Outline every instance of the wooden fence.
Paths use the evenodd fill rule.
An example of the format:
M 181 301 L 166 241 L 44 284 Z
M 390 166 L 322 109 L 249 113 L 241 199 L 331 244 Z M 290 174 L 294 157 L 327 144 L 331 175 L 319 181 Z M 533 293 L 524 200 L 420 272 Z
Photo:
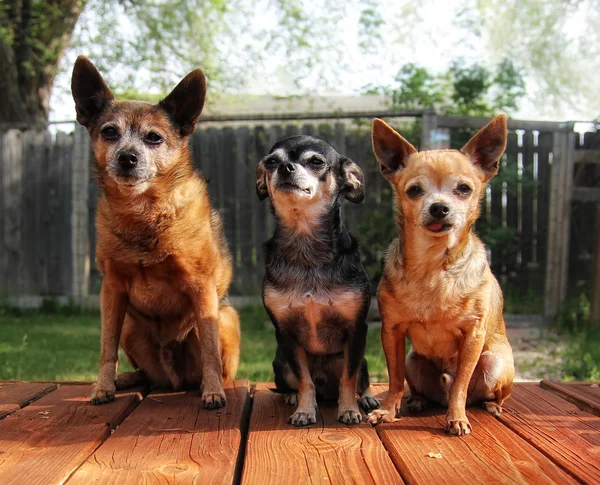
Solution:
M 391 189 L 381 175 L 371 151 L 370 118 L 378 114 L 402 130 L 412 129 L 414 143 L 424 148 L 457 148 L 477 129 L 489 120 L 480 118 L 441 117 L 429 112 L 371 113 L 361 120 L 353 120 L 355 114 L 335 120 L 330 119 L 256 124 L 247 126 L 229 125 L 222 120 L 201 123 L 190 140 L 195 164 L 205 175 L 215 205 L 223 216 L 227 238 L 234 258 L 235 272 L 232 293 L 244 295 L 259 294 L 264 264 L 262 245 L 274 231 L 268 201 L 259 202 L 255 194 L 255 166 L 277 140 L 299 133 L 318 136 L 358 163 L 365 175 L 367 197 L 362 205 L 347 204 L 344 210 L 345 222 L 362 243 L 366 267 L 375 283 L 380 275 L 382 254 L 394 233 Z M 95 229 L 93 224 L 98 190 L 90 175 L 90 143 L 86 131 L 76 125 L 73 134 L 58 133 L 55 137 L 46 130 L 0 130 L 0 262 L 0 295 L 66 295 L 78 297 L 99 292 L 100 278 L 94 266 Z M 546 299 L 545 314 L 552 315 L 565 296 L 569 285 L 580 278 L 580 272 L 569 272 L 569 256 L 579 264 L 578 255 L 569 254 L 569 246 L 592 253 L 595 246 L 593 236 L 572 242 L 569 217 L 572 200 L 583 197 L 596 201 L 593 185 L 580 193 L 572 187 L 576 149 L 593 148 L 596 138 L 591 134 L 579 145 L 571 124 L 509 120 L 509 140 L 500 175 L 492 183 L 484 200 L 478 229 L 488 244 L 492 267 L 507 292 Z M 577 220 L 594 217 L 593 207 L 586 206 L 573 213 Z M 587 150 L 586 161 L 594 161 L 595 150 Z M 415 121 L 420 124 L 420 129 L 414 130 Z

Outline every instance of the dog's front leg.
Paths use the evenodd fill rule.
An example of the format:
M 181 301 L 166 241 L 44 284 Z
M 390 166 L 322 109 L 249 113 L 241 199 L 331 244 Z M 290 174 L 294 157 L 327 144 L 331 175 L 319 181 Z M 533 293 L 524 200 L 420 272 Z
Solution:
M 220 347 L 218 322 L 219 314 L 218 296 L 216 290 L 216 285 L 205 284 L 191 294 L 197 325 L 194 331 L 198 337 L 189 340 L 195 355 L 199 357 L 200 368 L 202 379 L 202 406 L 207 409 L 216 409 L 226 406 L 226 398 L 222 383 L 223 369 Z
M 458 355 L 457 370 L 455 379 L 450 390 L 445 428 L 447 432 L 458 436 L 468 434 L 472 431 L 472 427 L 466 416 L 466 404 L 468 388 L 471 378 L 482 352 L 485 339 L 485 330 L 481 329 L 480 322 L 477 323 L 470 332 L 466 333 L 460 345 Z
M 99 364 L 99 376 L 90 398 L 92 404 L 97 405 L 113 401 L 115 397 L 118 360 L 118 347 L 128 302 L 127 294 L 120 280 L 107 273 L 103 281 L 100 294 L 101 312 L 101 352 Z
M 290 367 L 298 381 L 298 404 L 296 410 L 287 421 L 294 426 L 304 426 L 316 423 L 316 416 L 317 404 L 315 387 L 310 374 L 306 352 L 301 346 L 296 345 L 295 348 L 286 348 L 286 353 Z
M 398 326 L 387 323 L 385 318 L 382 313 L 382 328 L 381 335 L 383 348 L 386 359 L 389 378 L 389 387 L 388 394 L 380 408 L 375 410 L 369 414 L 369 421 L 372 425 L 381 422 L 393 422 L 400 410 L 404 390 L 406 350 L 405 335 Z
M 338 410 L 338 420 L 346 424 L 359 424 L 362 420 L 362 416 L 359 409 L 356 396 L 358 372 L 364 356 L 366 341 L 367 325 L 365 323 L 357 325 L 355 330 L 350 332 L 349 338 L 344 347 L 344 360 L 342 376 L 340 380 Z

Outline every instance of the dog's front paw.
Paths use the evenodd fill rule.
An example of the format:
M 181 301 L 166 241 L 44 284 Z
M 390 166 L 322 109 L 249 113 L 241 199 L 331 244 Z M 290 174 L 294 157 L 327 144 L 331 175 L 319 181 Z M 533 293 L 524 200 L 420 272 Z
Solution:
M 391 423 L 397 421 L 395 409 L 380 408 L 373 411 L 367 417 L 370 424 L 375 425 L 382 423 Z
M 202 407 L 205 409 L 216 409 L 224 407 L 227 403 L 226 399 L 225 392 L 221 390 L 220 392 L 206 392 L 202 394 Z
M 290 393 L 288 393 L 284 394 L 284 399 L 287 405 L 296 406 L 298 402 L 298 393 L 294 392 Z
M 111 402 L 115 400 L 115 393 L 116 389 L 114 385 L 112 386 L 106 386 L 110 389 L 103 389 L 98 385 L 96 385 L 93 390 L 91 394 L 90 399 L 91 404 L 96 405 L 104 404 Z
M 358 401 L 358 405 L 367 413 L 380 407 L 381 403 L 377 398 L 371 395 L 367 395 L 359 398 Z
M 492 416 L 497 417 L 501 415 L 502 411 L 502 406 L 496 402 L 488 401 L 489 402 L 484 402 L 482 403 L 482 407 L 492 415 Z
M 345 424 L 358 424 L 362 422 L 362 416 L 357 406 L 353 408 L 346 409 L 340 408 L 338 410 L 338 421 L 339 421 Z
M 297 427 L 305 426 L 316 423 L 316 409 L 309 410 L 305 409 L 299 409 L 289 417 L 288 422 L 289 423 Z
M 411 413 L 418 412 L 423 410 L 427 407 L 428 403 L 427 399 L 420 395 L 416 394 L 408 397 L 407 402 L 407 408 Z
M 447 414 L 446 419 L 445 431 L 453 435 L 461 436 L 470 434 L 472 430 L 472 426 L 466 416 L 462 417 L 455 417 Z

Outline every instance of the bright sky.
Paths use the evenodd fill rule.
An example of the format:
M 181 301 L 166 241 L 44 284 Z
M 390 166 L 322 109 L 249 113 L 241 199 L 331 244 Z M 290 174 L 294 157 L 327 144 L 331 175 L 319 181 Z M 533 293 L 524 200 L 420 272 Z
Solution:
M 357 46 L 357 26 L 358 13 L 350 15 L 341 22 L 336 33 L 332 33 L 343 45 L 348 67 L 333 89 L 323 89 L 317 78 L 308 82 L 308 91 L 314 94 L 341 95 L 355 95 L 367 84 L 380 85 L 392 84 L 395 75 L 403 64 L 413 62 L 424 66 L 436 73 L 446 69 L 451 59 L 462 57 L 469 61 L 489 60 L 494 64 L 501 59 L 491 59 L 481 39 L 466 36 L 465 30 L 457 28 L 450 20 L 454 18 L 462 2 L 458 0 L 430 0 L 423 3 L 418 12 L 421 21 L 412 29 L 410 17 L 404 17 L 400 11 L 404 2 L 389 2 L 383 17 L 390 20 L 389 31 L 393 33 L 389 44 L 378 46 L 377 54 L 363 54 Z M 269 60 L 266 72 L 261 72 L 257 78 L 248 80 L 243 92 L 253 94 L 290 95 L 295 94 L 290 74 L 286 72 L 286 59 L 283 55 Z M 532 95 L 521 102 L 521 109 L 514 117 L 524 119 L 582 120 L 592 119 L 600 114 L 600 106 L 582 105 L 550 109 L 546 106 L 542 109 Z M 56 120 L 74 119 L 74 105 L 68 91 L 70 68 L 77 54 L 69 51 L 65 57 L 65 71 L 57 79 L 57 85 L 51 101 L 51 119 Z M 574 31 L 581 28 L 582 17 L 571 19 L 568 29 Z M 528 94 L 536 91 L 535 80 L 527 79 Z M 401 42 L 394 42 L 394 34 Z

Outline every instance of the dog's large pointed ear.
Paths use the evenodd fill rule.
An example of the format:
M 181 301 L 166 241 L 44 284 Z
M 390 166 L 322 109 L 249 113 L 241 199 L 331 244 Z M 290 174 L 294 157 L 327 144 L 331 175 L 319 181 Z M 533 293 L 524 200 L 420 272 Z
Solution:
M 471 161 L 475 165 L 482 171 L 484 181 L 486 182 L 496 175 L 499 169 L 499 161 L 506 148 L 507 138 L 507 119 L 505 115 L 499 115 L 479 131 L 461 150 Z
M 346 199 L 353 203 L 361 203 L 364 199 L 365 193 L 363 172 L 357 164 L 351 160 L 345 157 L 341 157 L 340 164 L 341 162 L 342 175 L 344 182 L 344 186 L 342 193 Z
M 204 106 L 206 91 L 206 83 L 204 74 L 201 69 L 196 69 L 188 74 L 171 92 L 167 97 L 160 101 L 159 105 L 166 111 L 173 122 L 179 128 L 181 136 L 186 136 L 192 133 Z
M 381 173 L 387 180 L 391 182 L 395 174 L 405 166 L 406 160 L 409 156 L 417 151 L 414 147 L 390 126 L 382 120 L 376 118 L 373 123 L 372 130 L 372 137 L 373 149 L 377 160 L 380 165 Z
M 268 197 L 268 191 L 266 179 L 266 172 L 263 161 L 262 159 L 257 166 L 256 171 L 256 192 L 259 199 L 261 201 Z
M 77 59 L 74 66 L 71 83 L 72 94 L 76 105 L 77 121 L 82 125 L 88 127 L 95 118 L 100 115 L 109 103 L 114 100 L 114 96 L 106 84 L 100 73 L 91 61 L 81 54 Z

